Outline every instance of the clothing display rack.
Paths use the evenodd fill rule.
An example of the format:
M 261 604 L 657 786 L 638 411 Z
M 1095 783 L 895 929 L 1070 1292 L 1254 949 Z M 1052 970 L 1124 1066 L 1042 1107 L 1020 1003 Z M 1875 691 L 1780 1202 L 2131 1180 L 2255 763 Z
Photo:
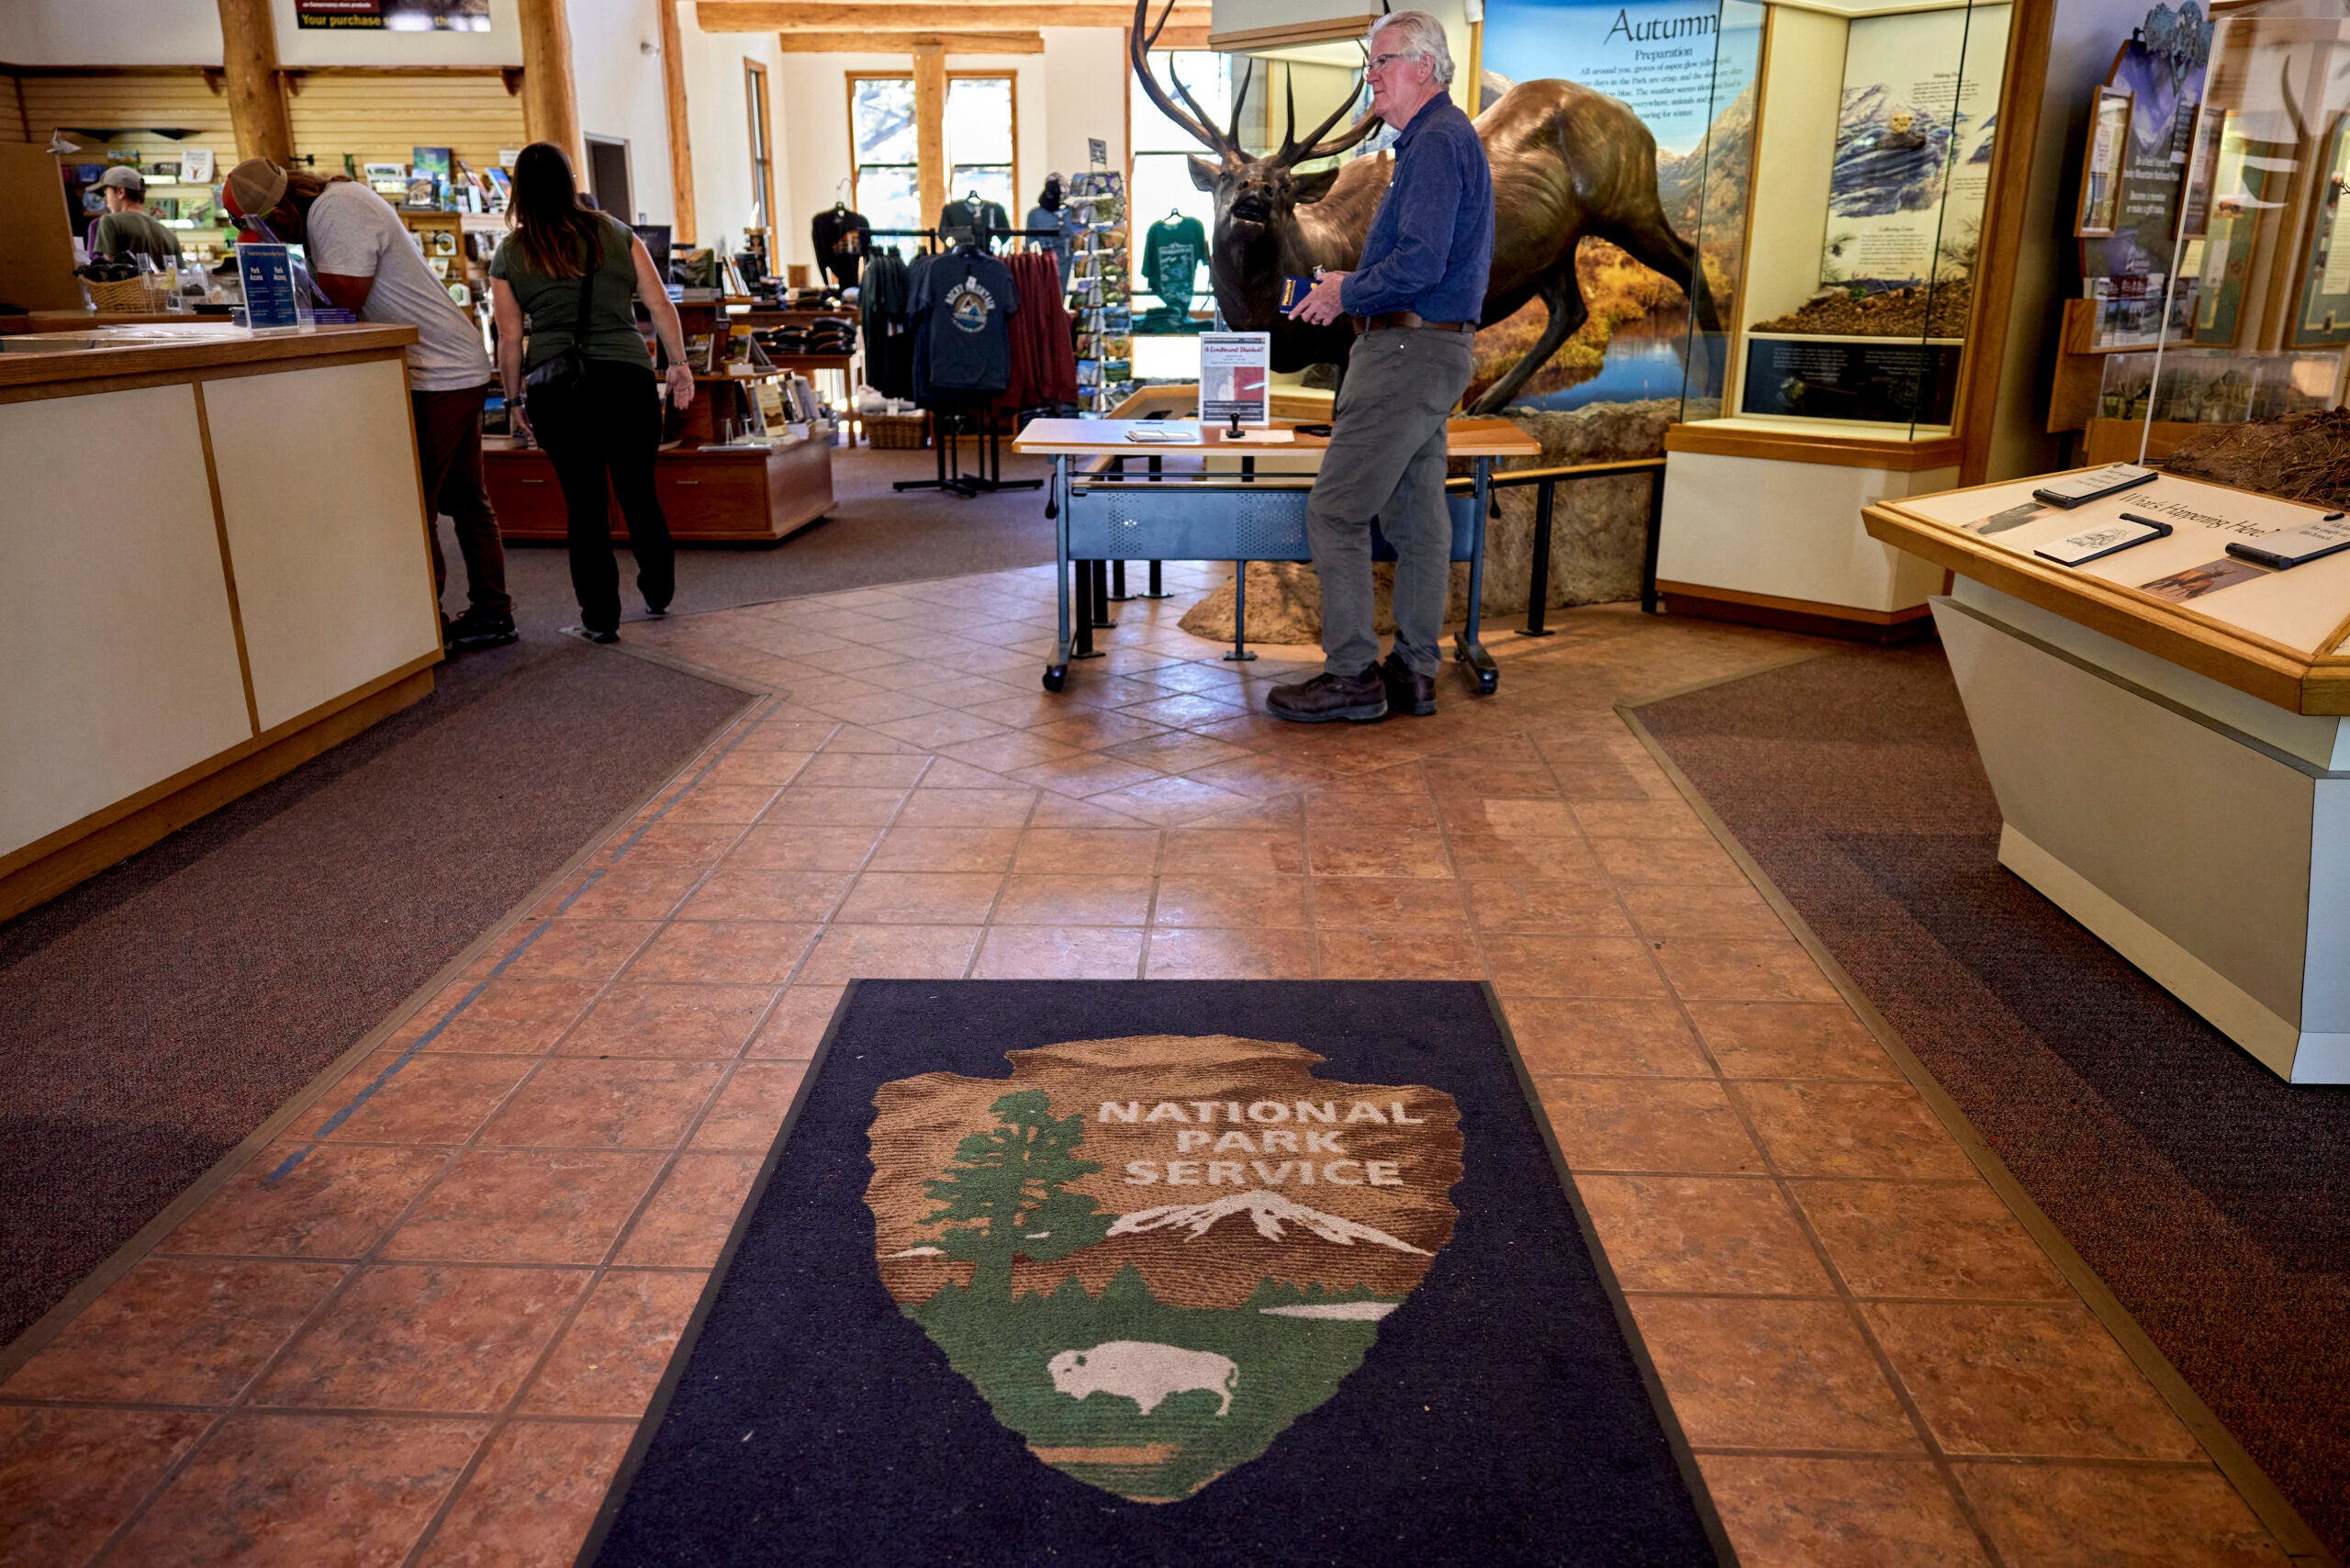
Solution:
M 993 416 L 996 410 L 990 403 L 966 409 L 930 409 L 937 475 L 933 480 L 894 481 L 892 490 L 941 489 L 968 498 L 1002 490 L 1042 488 L 1043 479 L 1001 479 L 1001 441 L 1003 433 Z M 976 438 L 974 468 L 967 474 L 960 465 L 960 437 L 967 432 Z

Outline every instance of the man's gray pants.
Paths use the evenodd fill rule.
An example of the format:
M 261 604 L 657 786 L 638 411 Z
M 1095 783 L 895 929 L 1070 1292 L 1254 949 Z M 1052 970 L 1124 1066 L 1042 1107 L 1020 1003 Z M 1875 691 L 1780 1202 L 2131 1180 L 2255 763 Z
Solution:
M 1373 605 L 1371 525 L 1374 518 L 1397 554 L 1393 593 L 1396 651 L 1412 672 L 1433 677 L 1440 666 L 1439 639 L 1449 584 L 1452 528 L 1444 493 L 1447 465 L 1446 421 L 1472 375 L 1472 334 L 1422 328 L 1375 330 L 1356 338 L 1334 414 L 1333 433 L 1308 502 L 1307 533 L 1322 592 L 1322 641 L 1327 672 L 1352 678 L 1380 661 Z

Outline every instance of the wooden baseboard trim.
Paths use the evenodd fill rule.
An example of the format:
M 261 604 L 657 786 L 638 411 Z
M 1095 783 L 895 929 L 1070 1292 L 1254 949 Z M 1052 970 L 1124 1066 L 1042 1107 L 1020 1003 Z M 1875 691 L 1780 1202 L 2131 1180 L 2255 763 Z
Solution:
M 1668 612 L 1847 640 L 1889 644 L 1919 639 L 1931 633 L 1930 610 L 1925 604 L 1894 611 L 1884 611 L 1660 580 L 1658 588 Z
M 284 732 L 256 750 L 225 753 L 215 767 L 127 814 L 101 823 L 0 878 L 0 920 L 6 920 L 55 897 L 189 823 L 249 793 L 431 694 L 435 683 L 429 665 L 350 703 L 319 714 L 302 728 Z

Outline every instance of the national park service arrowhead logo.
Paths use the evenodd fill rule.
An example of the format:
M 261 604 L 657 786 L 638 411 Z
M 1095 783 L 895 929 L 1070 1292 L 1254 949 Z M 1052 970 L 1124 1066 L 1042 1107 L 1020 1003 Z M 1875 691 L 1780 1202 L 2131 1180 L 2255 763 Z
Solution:
M 1135 1501 L 1176 1502 L 1263 1452 L 1288 1425 L 1325 1403 L 1372 1347 L 1382 1320 L 1407 1297 L 1452 1234 L 1462 1141 L 1451 1097 L 1429 1087 L 1348 1084 L 1313 1076 L 1319 1056 L 1293 1045 L 1231 1037 L 1154 1036 L 1068 1043 L 1009 1053 L 1010 1081 L 934 1072 L 881 1085 L 870 1136 L 878 1267 L 884 1285 L 1039 1460 L 1075 1478 Z

